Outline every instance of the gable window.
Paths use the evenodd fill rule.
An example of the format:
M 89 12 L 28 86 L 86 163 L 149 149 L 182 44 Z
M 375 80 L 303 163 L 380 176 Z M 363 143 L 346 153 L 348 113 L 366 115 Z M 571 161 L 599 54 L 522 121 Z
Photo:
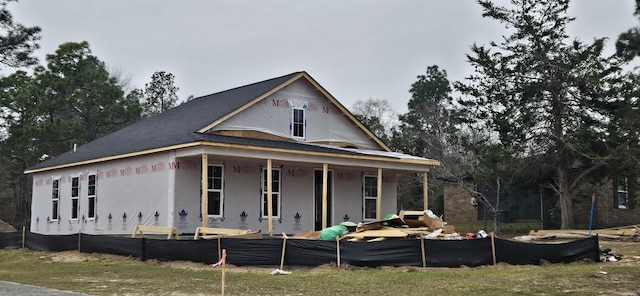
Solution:
M 59 216 L 59 179 L 54 179 L 56 180 L 52 180 L 52 200 L 51 198 L 52 206 L 52 214 L 51 221 L 57 221 Z
M 616 182 L 617 182 L 615 202 L 615 207 L 621 209 L 626 209 L 628 208 L 629 198 L 629 188 L 628 181 L 627 177 L 619 177 Z
M 71 188 L 71 219 L 78 219 L 79 203 L 79 177 L 72 177 Z
M 208 207 L 207 212 L 209 216 L 219 217 L 223 216 L 223 204 L 224 200 L 223 196 L 224 172 L 222 165 L 209 165 L 208 168 L 207 179 L 208 189 Z
M 87 218 L 92 219 L 96 218 L 96 176 L 95 174 L 93 175 L 88 175 L 87 197 Z
M 272 169 L 272 218 L 279 218 L 281 213 L 279 213 L 281 198 L 281 171 L 278 169 Z M 268 195 L 267 170 L 265 167 L 262 172 L 262 189 L 261 187 L 262 195 L 262 218 L 268 218 Z
M 377 176 L 364 176 L 363 183 L 363 197 L 364 211 L 363 216 L 365 220 L 376 219 L 377 215 Z
M 292 110 L 291 132 L 293 137 L 296 138 L 300 138 L 304 139 L 305 137 L 305 109 L 301 108 L 295 107 Z

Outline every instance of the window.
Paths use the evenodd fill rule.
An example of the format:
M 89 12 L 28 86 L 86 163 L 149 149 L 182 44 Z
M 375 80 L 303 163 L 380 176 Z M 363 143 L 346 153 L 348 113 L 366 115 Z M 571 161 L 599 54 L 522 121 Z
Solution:
M 280 216 L 279 210 L 281 198 L 280 199 L 281 185 L 281 171 L 278 169 L 272 169 L 272 218 L 279 218 Z M 268 200 L 267 173 L 267 169 L 265 168 L 262 173 L 262 211 L 262 217 L 267 219 L 268 215 Z
M 79 177 L 74 177 L 72 178 L 71 191 L 71 219 L 78 219 L 79 201 L 78 203 L 79 193 Z
M 88 177 L 87 198 L 87 218 L 92 219 L 96 218 L 96 175 L 89 175 Z
M 223 216 L 223 183 L 224 171 L 222 165 L 209 165 L 208 168 L 207 178 L 208 190 L 208 207 L 207 212 L 209 216 Z
M 364 219 L 377 219 L 377 189 L 378 191 L 377 184 L 377 176 L 364 176 L 363 197 L 364 195 Z
M 620 209 L 627 209 L 629 198 L 629 194 L 628 179 L 625 177 L 620 177 L 618 178 L 617 179 L 617 186 L 615 202 L 615 206 Z
M 59 212 L 59 181 L 61 180 L 56 179 L 52 181 L 52 215 L 51 219 L 52 221 L 56 221 L 58 220 Z
M 292 108 L 292 117 L 291 128 L 292 136 L 296 138 L 305 138 L 305 109 L 301 108 Z

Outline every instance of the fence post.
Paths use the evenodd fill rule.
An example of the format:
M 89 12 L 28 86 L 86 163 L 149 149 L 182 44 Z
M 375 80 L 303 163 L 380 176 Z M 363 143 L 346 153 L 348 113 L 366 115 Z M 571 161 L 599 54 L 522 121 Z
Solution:
M 341 263 L 340 246 L 340 237 L 338 236 L 336 236 L 337 250 L 337 267 L 340 268 Z
M 496 260 L 495 243 L 495 233 L 493 231 L 490 233 L 491 239 L 492 255 L 493 263 L 494 267 L 497 263 Z
M 424 235 L 421 235 L 421 248 L 422 262 L 423 268 L 426 268 L 426 258 L 425 254 L 424 239 Z
M 82 234 L 80 230 L 78 232 L 78 252 L 81 252 L 81 236 Z
M 22 249 L 25 249 L 26 233 L 26 226 L 23 226 L 22 233 Z
M 146 261 L 146 248 L 145 243 L 146 239 L 145 238 L 141 238 L 141 244 L 142 248 L 141 257 L 141 261 Z

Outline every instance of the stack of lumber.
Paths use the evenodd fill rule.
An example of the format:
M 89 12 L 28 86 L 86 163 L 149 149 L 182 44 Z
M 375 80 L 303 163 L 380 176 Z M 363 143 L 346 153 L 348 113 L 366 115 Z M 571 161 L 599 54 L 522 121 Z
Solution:
M 554 238 L 579 238 L 591 235 L 597 235 L 602 238 L 617 239 L 639 237 L 640 235 L 640 225 L 633 225 L 631 226 L 603 229 L 590 230 L 531 230 L 529 235 L 539 239 Z
M 343 238 L 349 241 L 366 241 L 370 242 L 375 241 L 379 241 L 389 239 L 396 239 L 400 238 L 404 239 L 411 238 L 417 238 L 428 235 L 430 233 L 428 228 L 401 228 L 385 226 L 381 226 L 380 228 L 374 229 L 362 230 L 346 234 Z

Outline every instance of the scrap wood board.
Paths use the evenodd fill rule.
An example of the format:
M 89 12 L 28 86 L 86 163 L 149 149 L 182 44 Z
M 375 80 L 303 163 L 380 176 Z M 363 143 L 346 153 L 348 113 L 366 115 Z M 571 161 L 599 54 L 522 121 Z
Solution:
M 531 230 L 529 235 L 549 237 L 553 236 L 560 237 L 583 237 L 589 235 L 589 230 Z M 597 235 L 608 238 L 619 238 L 623 236 L 632 236 L 637 234 L 637 230 L 631 229 L 600 229 L 596 230 L 592 230 L 591 233 L 593 235 Z
M 228 236 L 243 235 L 252 234 L 251 230 L 238 229 L 220 228 L 201 227 L 197 227 L 196 230 L 194 237 L 194 240 L 198 239 L 199 236 L 208 235 L 215 235 Z
M 401 231 L 410 235 L 420 235 L 427 234 L 431 232 L 428 227 L 422 227 L 420 228 L 394 228 L 397 230 Z
M 408 234 L 402 231 L 394 229 L 380 229 L 378 230 L 367 230 L 359 232 L 351 233 L 345 235 L 344 238 L 356 238 L 361 239 L 369 237 L 386 237 L 391 238 L 389 237 L 403 238 L 408 236 Z
M 225 234 L 221 234 L 203 235 L 199 236 L 199 238 L 206 239 L 211 239 L 224 238 L 226 237 L 231 238 L 235 238 L 256 239 L 260 239 L 262 238 L 262 234 L 261 229 L 257 231 L 244 234 L 231 234 L 233 235 Z
M 406 224 L 402 219 L 398 218 L 391 218 L 393 219 L 374 221 L 363 223 L 357 227 L 357 232 L 366 231 L 368 230 L 379 229 L 385 226 L 399 226 L 406 225 Z
M 178 239 L 177 229 L 176 228 L 168 227 L 161 227 L 151 226 L 137 225 L 132 235 L 132 238 L 136 238 L 135 237 L 138 232 L 140 233 L 140 237 L 144 237 L 144 232 L 151 233 L 166 233 L 167 235 L 167 239 L 169 239 L 173 236 L 176 239 Z
M 319 237 L 320 231 L 308 230 L 293 235 L 288 238 L 299 239 L 319 239 Z

